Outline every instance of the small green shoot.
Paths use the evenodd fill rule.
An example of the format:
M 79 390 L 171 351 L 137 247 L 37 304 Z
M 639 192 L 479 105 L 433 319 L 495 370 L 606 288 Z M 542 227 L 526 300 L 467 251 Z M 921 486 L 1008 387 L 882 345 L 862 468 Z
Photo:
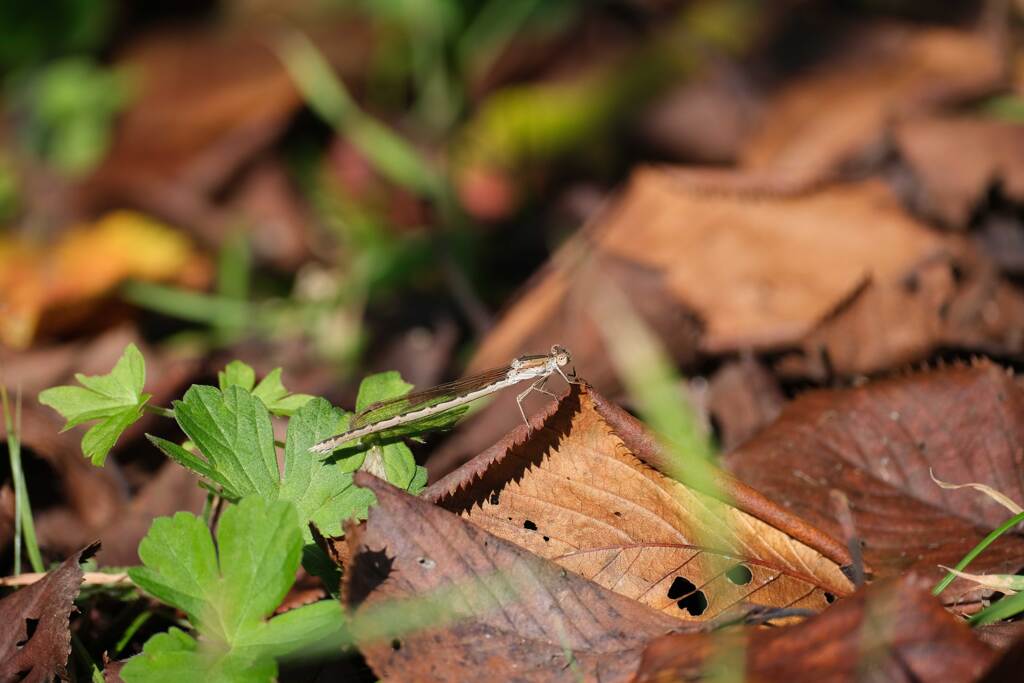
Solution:
M 111 372 L 105 375 L 89 376 L 79 373 L 74 376 L 82 386 L 63 386 L 51 388 L 39 393 L 39 402 L 56 410 L 67 420 L 64 431 L 83 423 L 97 421 L 84 435 L 81 445 L 83 453 L 94 465 L 102 466 L 108 453 L 124 430 L 139 419 L 150 396 L 142 392 L 145 381 L 145 364 L 142 354 L 134 344 L 129 344 Z
M 952 568 L 956 571 L 962 571 L 984 550 L 998 538 L 1024 520 L 1024 512 L 1010 518 L 990 533 L 970 551 Z M 932 590 L 933 595 L 938 596 L 955 580 L 956 574 L 951 570 Z M 983 612 L 974 617 L 980 616 Z
M 198 635 L 198 639 L 177 628 L 154 636 L 146 643 L 141 654 L 127 661 L 120 675 L 128 683 L 197 679 L 202 680 L 271 681 L 277 676 L 276 659 L 315 649 L 340 647 L 346 640 L 346 626 L 339 602 L 328 600 L 304 606 L 267 620 L 293 584 L 303 545 L 296 508 L 288 501 L 270 501 L 254 496 L 224 510 L 215 543 L 202 519 L 184 511 L 155 521 L 138 549 L 144 566 L 129 569 L 131 579 L 148 594 L 185 612 Z
M 2 404 L 10 464 L 15 493 L 14 562 L 14 576 L 21 574 L 21 543 L 23 537 L 30 564 L 34 571 L 41 573 L 45 571 L 35 532 L 29 497 L 22 467 L 20 446 L 21 394 L 17 396 L 15 412 L 12 418 L 6 386 L 0 383 L 0 400 Z

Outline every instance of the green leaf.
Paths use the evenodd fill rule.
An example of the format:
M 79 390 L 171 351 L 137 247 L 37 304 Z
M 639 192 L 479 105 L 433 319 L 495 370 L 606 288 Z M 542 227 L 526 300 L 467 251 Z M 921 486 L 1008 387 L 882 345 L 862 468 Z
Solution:
M 135 584 L 154 597 L 185 612 L 191 622 L 203 631 L 210 601 L 216 594 L 219 581 L 219 573 L 214 545 L 208 529 L 201 519 L 187 512 L 178 512 L 172 517 L 160 517 L 155 520 L 139 546 L 139 556 L 143 563 L 143 567 L 132 567 L 127 572 Z M 234 514 L 235 508 L 228 508 L 223 515 Z
M 282 416 L 290 416 L 314 397 L 307 394 L 291 394 L 281 383 L 282 368 L 275 368 L 269 373 L 256 385 L 255 380 L 255 372 L 252 367 L 239 360 L 235 360 L 226 365 L 225 370 L 218 373 L 219 386 L 222 391 L 233 385 L 239 386 L 250 392 L 256 397 L 260 399 L 272 414 Z
M 307 394 L 290 394 L 281 382 L 282 368 L 275 368 L 263 378 L 253 391 L 253 395 L 261 399 L 272 414 L 283 416 L 290 416 L 314 397 Z
M 416 473 L 416 467 L 415 459 L 410 449 L 402 442 L 387 444 L 381 447 L 383 464 L 387 480 L 398 488 L 406 489 L 410 486 Z
M 67 420 L 63 430 L 94 420 L 100 421 L 87 432 L 82 441 L 83 453 L 97 465 L 102 465 L 107 455 L 123 431 L 141 416 L 143 407 L 151 396 L 142 392 L 145 381 L 145 363 L 142 354 L 134 344 L 129 344 L 109 374 L 90 376 L 76 374 L 76 380 L 83 386 L 59 386 L 42 391 L 39 395 L 39 402 L 56 410 Z
M 410 494 L 417 495 L 426 487 L 428 479 L 428 472 L 426 468 L 421 466 L 416 466 L 416 470 L 412 480 L 406 489 Z
M 270 657 L 251 658 L 248 654 L 220 650 L 210 646 L 203 647 L 193 638 L 179 629 L 173 627 L 166 633 L 156 634 L 145 643 L 141 654 L 129 659 L 121 670 L 121 679 L 127 683 L 176 683 L 189 680 L 230 681 L 234 683 L 268 683 L 274 680 L 277 674 L 276 662 Z
M 158 437 L 147 434 L 146 438 L 168 456 L 180 464 L 223 488 L 227 494 L 235 498 L 239 497 L 230 490 L 230 485 L 220 474 L 217 470 L 182 446 Z
M 239 360 L 234 360 L 227 364 L 223 371 L 218 372 L 218 378 L 219 386 L 222 391 L 233 385 L 240 386 L 248 391 L 252 392 L 255 382 L 255 372 L 253 368 L 247 364 Z
M 198 640 L 177 629 L 150 638 L 140 655 L 128 661 L 121 673 L 126 683 L 181 680 L 271 681 L 277 673 L 275 658 L 317 647 L 335 646 L 346 639 L 345 619 L 336 600 L 308 605 L 266 621 L 294 582 L 303 545 L 295 506 L 286 501 L 269 501 L 250 495 L 223 512 L 215 546 L 208 530 L 199 518 L 185 512 L 156 520 L 138 550 L 144 566 L 129 568 L 129 576 L 142 590 L 185 612 L 200 636 Z
M 344 421 L 343 412 L 333 407 L 323 398 L 314 398 L 304 405 L 289 421 L 284 458 L 284 478 L 280 494 L 281 499 L 292 501 L 297 507 L 305 539 L 309 541 L 308 521 L 313 521 L 327 535 L 341 535 L 341 522 L 349 518 L 365 516 L 368 506 L 374 502 L 373 493 L 353 485 L 351 470 L 345 466 L 350 459 L 364 456 L 363 452 L 338 461 L 337 454 L 327 458 L 317 458 L 307 451 L 313 444 L 338 432 Z
M 186 393 L 183 400 L 174 402 L 175 416 L 180 426 L 203 454 L 210 466 L 219 472 L 231 496 L 236 498 L 256 493 L 267 499 L 276 498 L 279 475 L 270 415 L 262 402 L 239 385 L 229 385 L 223 393 L 211 386 L 193 385 Z
M 363 379 L 360 385 L 356 401 L 356 412 L 364 411 L 369 405 L 378 402 L 406 395 L 414 386 L 405 382 L 397 371 L 387 371 L 369 376 Z

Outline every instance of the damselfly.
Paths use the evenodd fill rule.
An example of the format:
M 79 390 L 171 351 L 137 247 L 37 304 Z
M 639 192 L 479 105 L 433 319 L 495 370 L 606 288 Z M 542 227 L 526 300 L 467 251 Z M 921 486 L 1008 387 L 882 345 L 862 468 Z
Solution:
M 571 384 L 576 382 L 563 370 L 571 361 L 570 351 L 556 344 L 548 355 L 527 355 L 515 359 L 507 366 L 486 371 L 476 375 L 397 398 L 372 404 L 352 418 L 348 431 L 319 442 L 309 449 L 315 453 L 328 453 L 349 441 L 421 420 L 461 406 L 510 386 L 529 380 L 534 380 L 526 390 L 517 395 L 516 400 L 523 418 L 528 423 L 522 402 L 529 393 L 536 391 L 555 397 L 543 387 L 546 382 L 556 372 Z

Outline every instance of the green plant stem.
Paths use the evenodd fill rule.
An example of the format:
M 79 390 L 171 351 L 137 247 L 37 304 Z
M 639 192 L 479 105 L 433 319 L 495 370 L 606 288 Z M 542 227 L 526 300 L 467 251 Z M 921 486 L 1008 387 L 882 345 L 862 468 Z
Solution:
M 968 621 L 973 626 L 981 626 L 1013 616 L 1024 610 L 1024 593 L 1018 593 L 1014 595 L 1006 597 L 992 604 L 987 608 L 971 616 Z
M 148 610 L 144 610 L 133 619 L 117 642 L 111 656 L 119 655 L 139 629 L 151 618 L 153 613 Z
M 147 403 L 144 407 L 145 412 L 173 419 L 175 416 L 173 409 L 166 408 L 159 406 L 152 405 Z
M 1010 518 L 989 534 L 961 559 L 961 560 L 953 569 L 957 571 L 963 571 L 971 561 L 1000 536 L 1024 520 L 1024 513 L 1020 513 Z M 956 576 L 951 570 L 933 589 L 931 594 L 938 596 L 955 580 Z M 985 613 L 984 612 L 975 615 L 974 619 Z
M 21 422 L 21 396 L 20 391 L 17 396 L 14 420 L 12 420 L 6 386 L 0 384 L 0 399 L 2 403 L 7 437 L 10 465 L 15 492 L 14 568 L 14 575 L 21 574 L 21 541 L 23 537 L 30 563 L 34 571 L 40 573 L 45 571 L 35 532 L 29 497 L 22 467 L 19 435 Z
M 440 175 L 428 164 L 414 147 L 381 123 L 361 110 L 319 50 L 305 34 L 295 31 L 284 36 L 278 45 L 278 54 L 295 84 L 312 110 L 348 139 L 371 163 L 379 173 L 393 182 L 423 197 L 436 199 L 444 186 Z

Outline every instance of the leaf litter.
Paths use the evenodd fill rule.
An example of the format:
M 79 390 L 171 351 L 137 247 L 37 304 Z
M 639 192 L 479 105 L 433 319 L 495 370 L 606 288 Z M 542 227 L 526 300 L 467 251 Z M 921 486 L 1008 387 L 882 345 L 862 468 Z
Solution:
M 1021 650 L 1014 621 L 967 630 L 958 620 L 1001 596 L 960 580 L 938 603 L 925 588 L 1008 515 L 1005 509 L 969 488 L 942 489 L 934 479 L 987 489 L 1020 506 L 1019 382 L 990 361 L 892 376 L 909 362 L 981 352 L 1014 366 L 1024 341 L 1018 125 L 997 120 L 988 95 L 1006 90 L 1012 58 L 992 26 L 852 22 L 835 18 L 793 68 L 758 44 L 733 47 L 777 80 L 718 55 L 710 94 L 686 81 L 670 85 L 684 97 L 637 118 L 655 159 L 741 161 L 735 169 L 643 167 L 527 285 L 480 347 L 472 367 L 495 365 L 557 341 L 572 347 L 583 376 L 617 400 L 622 388 L 597 329 L 610 330 L 595 282 L 614 280 L 697 387 L 709 377 L 707 408 L 736 477 L 718 471 L 705 491 L 669 479 L 679 462 L 645 428 L 592 387 L 574 388 L 525 429 L 503 436 L 518 414 L 505 395 L 430 454 L 435 473 L 478 456 L 418 498 L 353 471 L 368 468 L 414 493 L 425 481 L 411 450 L 397 440 L 323 463 L 304 457 L 308 444 L 339 429 L 345 417 L 325 401 L 283 388 L 277 342 L 244 341 L 265 377 L 232 363 L 216 386 L 190 390 L 174 410 L 191 443 L 156 441 L 182 465 L 153 470 L 140 436 L 153 425 L 138 381 L 122 382 L 127 392 L 95 391 L 91 412 L 65 399 L 68 419 L 107 421 L 87 450 L 107 467 L 96 472 L 77 455 L 77 436 L 57 436 L 54 415 L 35 406 L 26 412 L 25 444 L 51 471 L 37 525 L 48 556 L 72 551 L 102 528 L 108 561 L 137 563 L 135 544 L 153 517 L 189 505 L 197 513 L 210 487 L 230 498 L 215 534 L 194 514 L 164 518 L 152 526 L 139 577 L 192 620 L 193 630 L 161 633 L 123 667 L 103 657 L 108 678 L 206 674 L 269 681 L 282 650 L 238 636 L 248 629 L 299 642 L 309 627 L 336 632 L 337 603 L 313 603 L 318 616 L 304 623 L 288 609 L 322 593 L 309 579 L 281 600 L 315 540 L 346 573 L 344 596 L 359 645 L 381 678 L 459 680 L 491 666 L 508 678 L 630 680 L 682 678 L 729 670 L 745 657 L 747 679 L 1004 680 L 1016 675 Z M 141 208 L 216 248 L 235 230 L 235 211 L 247 213 L 259 263 L 292 273 L 324 245 L 320 213 L 292 177 L 292 136 L 303 135 L 302 102 L 262 32 L 232 35 L 219 29 L 205 33 L 159 29 L 106 54 L 148 75 L 114 128 L 114 146 L 95 174 L 82 181 L 46 181 L 44 220 L 70 212 L 99 236 L 65 233 L 51 253 L 15 239 L 6 270 L 0 338 L 10 346 L 57 342 L 0 360 L 37 390 L 110 370 L 112 362 L 93 364 L 77 338 L 137 317 L 139 349 L 152 361 L 150 405 L 166 405 L 198 370 L 211 377 L 215 366 L 170 360 L 140 341 L 164 335 L 163 324 L 110 303 L 124 277 L 207 285 L 206 255 L 141 230 L 119 260 L 94 259 L 92 252 L 116 252 L 102 223 L 140 216 L 105 212 L 121 205 Z M 388 39 L 352 21 L 319 43 L 362 105 L 380 84 L 365 63 Z M 1015 529 L 987 549 L 960 576 L 1010 576 L 1021 567 L 1021 535 Z M 196 603 L 176 567 L 156 555 L 187 537 L 203 550 L 190 558 L 209 568 Z M 435 218 L 423 203 L 387 186 L 380 211 L 401 231 Z M 631 3 L 634 26 L 609 43 L 626 55 L 645 20 L 664 25 L 670 3 Z M 550 77 L 544 58 L 519 45 L 495 60 L 526 60 L 515 80 Z M 468 116 L 490 109 L 489 91 L 507 86 L 508 75 L 473 69 L 483 87 Z M 557 188 L 551 168 L 506 181 L 512 193 Z M 599 151 L 578 183 L 597 196 L 609 167 Z M 582 37 L 570 18 L 557 38 L 536 34 L 551 55 Z M 0 489 L 2 539 L 12 535 L 13 497 L 8 483 Z M 245 629 L 217 630 L 206 617 L 246 610 Z M 506 217 L 521 197 L 492 200 L 477 214 Z M 377 170 L 360 154 L 340 181 L 345 185 Z M 46 675 L 67 661 L 63 606 L 60 648 L 51 648 Z M 313 356 L 306 363 L 321 390 L 337 379 Z M 356 149 L 342 127 L 329 134 L 331 154 Z M 773 7 L 756 18 L 772 31 L 793 17 Z M 604 59 L 600 28 L 623 26 L 603 16 L 586 22 Z M 343 518 L 359 517 L 375 496 L 381 504 L 340 538 Z M 457 342 L 455 334 L 427 374 L 442 374 Z M 412 134 L 429 156 L 444 156 L 432 135 Z M 49 267 L 77 239 L 80 243 L 66 267 Z M 397 130 L 415 132 L 416 116 L 403 111 Z M 998 642 L 1009 651 L 1002 659 L 981 641 Z M 375 367 L 396 367 L 375 347 Z M 726 24 L 748 38 L 751 24 Z

